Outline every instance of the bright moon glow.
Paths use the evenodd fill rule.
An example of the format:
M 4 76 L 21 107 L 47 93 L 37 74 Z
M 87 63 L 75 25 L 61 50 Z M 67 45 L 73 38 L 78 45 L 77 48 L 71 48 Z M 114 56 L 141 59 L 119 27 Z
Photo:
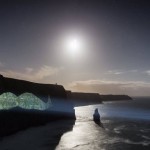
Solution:
M 78 53 L 79 52 L 81 48 L 81 44 L 79 40 L 74 38 L 75 39 L 69 39 L 67 43 L 67 47 L 70 54 L 74 54 L 73 55 Z
M 75 50 L 77 50 L 79 47 L 79 43 L 76 39 L 72 39 L 74 40 L 70 41 L 69 45 L 70 49 Z

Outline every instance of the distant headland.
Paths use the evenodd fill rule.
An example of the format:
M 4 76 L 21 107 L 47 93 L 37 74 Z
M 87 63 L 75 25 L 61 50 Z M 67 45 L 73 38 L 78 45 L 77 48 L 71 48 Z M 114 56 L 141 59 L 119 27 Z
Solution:
M 71 99 L 75 106 L 83 106 L 87 105 L 100 104 L 106 101 L 119 101 L 132 100 L 132 98 L 130 96 L 126 95 L 111 95 L 113 94 L 106 95 L 102 95 L 98 93 L 91 93 L 75 92 L 67 91 L 68 98 Z
M 126 95 L 114 95 L 111 94 L 107 95 L 100 95 L 103 102 L 108 101 L 122 101 L 129 100 L 133 100 L 130 96 Z

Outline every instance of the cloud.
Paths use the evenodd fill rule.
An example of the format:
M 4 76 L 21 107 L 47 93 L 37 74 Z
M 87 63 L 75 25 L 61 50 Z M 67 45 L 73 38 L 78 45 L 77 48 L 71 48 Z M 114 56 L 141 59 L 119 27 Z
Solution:
M 149 75 L 150 75 L 150 70 L 145 71 L 146 74 Z
M 37 77 L 35 78 L 42 79 L 46 77 L 58 74 L 58 72 L 62 70 L 64 68 L 61 67 L 59 68 L 47 66 L 43 66 L 35 75 Z
M 0 71 L 0 75 L 1 74 L 5 76 L 14 78 L 26 80 L 33 81 L 39 81 L 37 82 L 43 81 L 41 80 L 47 77 L 50 77 L 57 74 L 59 72 L 64 68 L 60 67 L 57 67 L 59 68 L 55 67 L 47 66 L 46 65 L 40 68 L 40 69 L 36 71 L 32 68 L 27 67 L 24 72 L 20 72 L 9 70 Z
M 135 69 L 127 71 L 130 72 L 135 73 L 139 71 Z
M 121 71 L 112 70 L 114 71 L 111 70 L 109 71 L 105 74 L 110 74 L 119 75 L 125 73 Z
M 27 73 L 31 73 L 33 70 L 33 68 L 28 67 L 25 69 Z
M 127 94 L 133 96 L 150 96 L 150 92 L 149 94 L 150 88 L 150 83 L 149 83 L 138 81 L 137 82 L 133 81 L 123 82 L 115 81 L 97 80 L 88 80 L 84 81 L 76 81 L 72 82 L 69 86 L 73 91 L 92 92 L 97 92 L 101 94 Z
M 135 73 L 139 71 L 137 70 L 128 70 L 124 71 L 118 70 L 110 70 L 105 74 L 112 74 L 110 75 L 114 74 L 112 75 L 118 75 L 128 73 Z

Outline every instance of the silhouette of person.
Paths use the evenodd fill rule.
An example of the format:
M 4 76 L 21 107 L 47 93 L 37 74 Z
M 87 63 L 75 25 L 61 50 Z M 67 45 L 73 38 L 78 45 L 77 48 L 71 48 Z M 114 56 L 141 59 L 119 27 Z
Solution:
M 93 121 L 97 124 L 103 128 L 103 124 L 102 124 L 100 119 L 100 115 L 98 111 L 98 108 L 96 108 L 93 115 Z
M 96 108 L 94 112 L 93 117 L 94 122 L 100 122 L 100 115 L 98 111 L 98 108 Z

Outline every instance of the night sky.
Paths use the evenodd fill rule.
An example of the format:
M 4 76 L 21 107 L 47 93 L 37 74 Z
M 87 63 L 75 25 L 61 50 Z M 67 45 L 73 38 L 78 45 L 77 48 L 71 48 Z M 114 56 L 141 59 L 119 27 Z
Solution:
M 0 0 L 0 74 L 9 77 L 17 78 L 42 83 L 63 84 L 65 88 L 73 91 L 92 92 L 98 92 L 104 94 L 127 94 L 133 96 L 150 96 L 150 2 L 145 0 L 76 0 Z M 75 38 L 81 43 L 77 53 L 68 50 L 67 41 L 74 39 Z

